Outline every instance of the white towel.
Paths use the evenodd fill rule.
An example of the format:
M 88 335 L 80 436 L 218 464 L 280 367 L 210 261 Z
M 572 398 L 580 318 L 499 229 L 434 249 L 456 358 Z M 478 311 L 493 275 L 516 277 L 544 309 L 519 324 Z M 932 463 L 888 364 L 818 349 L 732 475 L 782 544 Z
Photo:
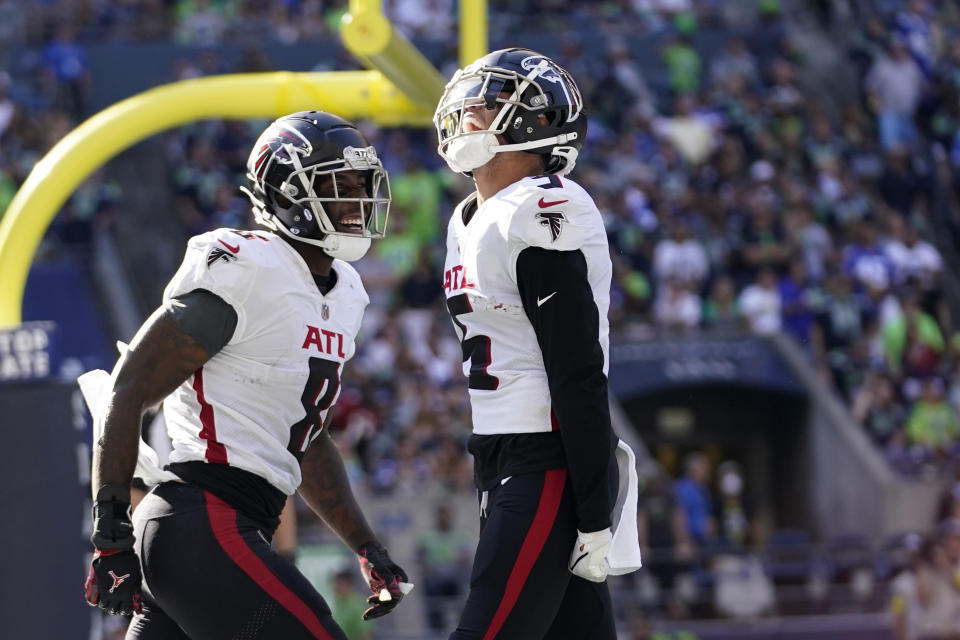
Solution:
M 610 566 L 608 575 L 620 575 L 632 572 L 642 567 L 637 525 L 638 479 L 634 452 L 624 441 L 619 440 L 615 455 L 618 466 L 619 483 L 618 497 L 613 516 L 612 540 L 607 559 Z
M 92 417 L 93 421 L 93 442 L 95 447 L 103 432 L 103 413 L 104 407 L 110 387 L 110 374 L 103 370 L 97 369 L 82 374 L 77 380 Z M 134 476 L 140 478 L 149 486 L 177 479 L 175 474 L 161 469 L 157 453 L 140 438 L 138 456 Z

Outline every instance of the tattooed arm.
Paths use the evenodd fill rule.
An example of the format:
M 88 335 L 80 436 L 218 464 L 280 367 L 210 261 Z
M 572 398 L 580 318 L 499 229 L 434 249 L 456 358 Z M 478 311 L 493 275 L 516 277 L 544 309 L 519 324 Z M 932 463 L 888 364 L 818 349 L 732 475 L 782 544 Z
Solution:
M 354 552 L 366 543 L 377 539 L 374 535 L 353 495 L 341 457 L 326 426 L 311 444 L 301 463 L 302 481 L 299 492 L 313 510 L 341 539 Z
M 212 356 L 183 330 L 166 310 L 162 308 L 154 312 L 141 327 L 112 373 L 110 395 L 105 411 L 103 435 L 95 444 L 93 455 L 93 475 L 91 486 L 93 497 L 106 485 L 129 486 L 136 464 L 142 415 L 147 408 L 161 401 L 206 362 Z

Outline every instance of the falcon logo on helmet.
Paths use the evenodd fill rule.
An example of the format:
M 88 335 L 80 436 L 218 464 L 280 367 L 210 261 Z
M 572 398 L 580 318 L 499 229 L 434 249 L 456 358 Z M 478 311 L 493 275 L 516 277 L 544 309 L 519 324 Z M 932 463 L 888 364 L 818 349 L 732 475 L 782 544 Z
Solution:
M 539 55 L 525 57 L 520 63 L 522 68 L 528 71 L 531 71 L 543 65 L 544 69 L 536 76 L 550 82 L 557 83 L 562 81 L 561 72 L 555 67 L 555 63 L 547 57 Z
M 311 155 L 313 151 L 312 146 L 305 136 L 295 129 L 287 127 L 279 123 L 274 123 L 263 133 L 258 141 L 258 150 L 255 159 L 252 153 L 250 159 L 254 164 L 247 169 L 261 181 L 272 161 L 284 164 L 291 164 L 290 150 L 303 157 Z

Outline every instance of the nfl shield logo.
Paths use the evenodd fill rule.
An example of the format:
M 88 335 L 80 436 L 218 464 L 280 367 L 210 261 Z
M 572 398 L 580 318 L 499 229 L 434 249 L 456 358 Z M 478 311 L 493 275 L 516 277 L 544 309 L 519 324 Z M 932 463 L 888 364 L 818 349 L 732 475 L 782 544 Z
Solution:
M 321 315 L 323 320 L 325 321 L 329 319 L 329 307 L 325 302 L 322 306 L 321 311 Z

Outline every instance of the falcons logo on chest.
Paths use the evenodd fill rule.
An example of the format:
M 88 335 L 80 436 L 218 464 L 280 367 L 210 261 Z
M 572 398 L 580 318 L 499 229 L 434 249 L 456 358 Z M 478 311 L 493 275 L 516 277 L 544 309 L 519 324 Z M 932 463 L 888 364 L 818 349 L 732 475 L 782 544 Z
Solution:
M 562 230 L 562 224 L 567 221 L 562 212 L 556 211 L 541 211 L 536 214 L 536 218 L 540 221 L 540 225 L 549 228 L 552 239 L 551 241 L 556 241 Z

